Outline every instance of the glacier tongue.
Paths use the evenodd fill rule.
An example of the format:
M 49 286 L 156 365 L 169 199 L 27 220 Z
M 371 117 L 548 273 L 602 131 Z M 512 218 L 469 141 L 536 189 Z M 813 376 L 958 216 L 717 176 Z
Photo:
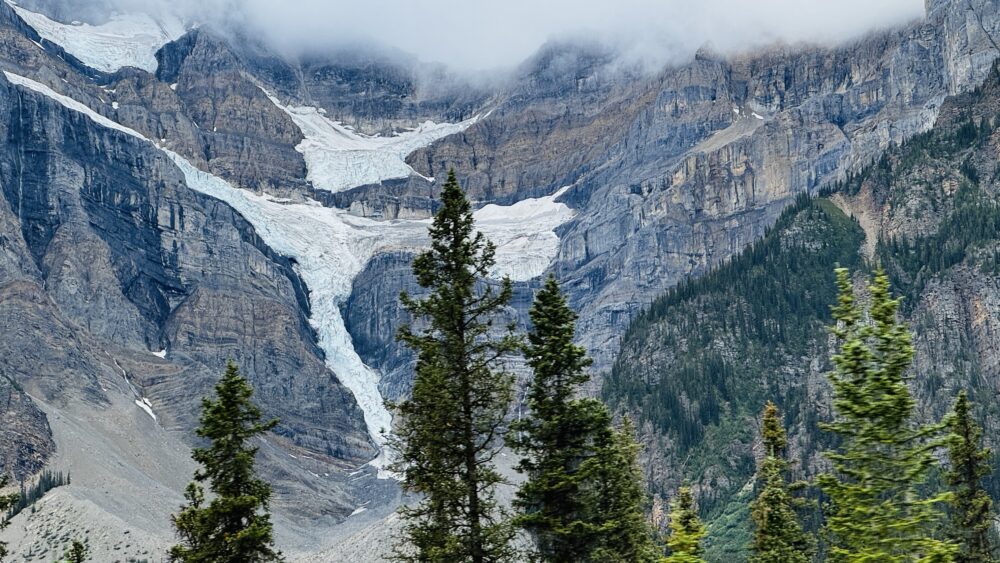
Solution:
M 426 245 L 429 220 L 376 221 L 352 215 L 342 210 L 324 207 L 316 203 L 289 203 L 236 188 L 221 178 L 199 170 L 184 158 L 135 132 L 95 112 L 83 104 L 29 78 L 5 72 L 11 82 L 48 96 L 68 108 L 87 115 L 98 124 L 147 140 L 168 155 L 184 174 L 189 187 L 226 202 L 250 222 L 266 244 L 278 252 L 297 260 L 299 273 L 310 292 L 311 324 L 317 331 L 320 346 L 325 352 L 327 365 L 343 384 L 351 390 L 363 412 L 370 435 L 383 452 L 371 463 L 382 470 L 385 464 L 385 431 L 390 430 L 391 418 L 378 389 L 380 374 L 366 365 L 355 350 L 339 308 L 350 296 L 354 279 L 377 252 L 395 249 L 419 250 Z M 552 230 L 572 217 L 572 210 L 555 200 L 567 187 L 550 196 L 520 201 L 510 206 L 487 205 L 475 212 L 477 227 L 497 244 L 497 262 L 493 276 L 509 275 L 515 280 L 527 280 L 540 275 L 558 252 L 558 238 Z M 390 158 L 400 158 L 400 144 L 433 142 L 433 135 L 417 136 L 389 143 L 386 138 L 374 142 L 350 133 L 345 142 L 385 143 Z M 367 158 L 378 161 L 379 148 L 363 148 Z M 314 121 L 314 126 L 336 131 L 338 126 Z M 380 169 L 375 165 L 371 177 L 377 182 Z M 317 112 L 315 117 L 327 119 Z
M 526 199 L 509 206 L 487 205 L 474 212 L 476 227 L 497 245 L 496 264 L 491 275 L 498 277 L 509 275 L 513 281 L 526 281 L 543 274 L 558 253 L 560 239 L 553 230 L 573 217 L 573 211 L 567 205 L 554 201 L 570 187 L 566 186 L 550 196 Z
M 154 73 L 158 66 L 155 54 L 162 46 L 182 36 L 186 30 L 182 22 L 175 17 L 167 16 L 156 18 L 144 13 L 114 14 L 108 22 L 96 26 L 84 23 L 76 24 L 64 24 L 50 19 L 44 15 L 27 10 L 7 0 L 17 14 L 43 38 L 61 46 L 69 53 L 90 67 L 106 72 L 114 72 L 126 66 L 137 67 Z
M 268 95 L 273 103 L 289 115 L 302 132 L 305 138 L 296 148 L 304 156 L 308 169 L 308 178 L 317 189 L 336 192 L 367 184 L 376 184 L 389 179 L 405 178 L 416 172 L 404 161 L 410 153 L 448 135 L 461 132 L 478 121 L 479 115 L 456 124 L 426 121 L 415 129 L 402 132 L 390 137 L 360 135 L 342 125 L 325 117 L 322 110 L 312 107 L 290 107 L 282 105 L 275 97 Z

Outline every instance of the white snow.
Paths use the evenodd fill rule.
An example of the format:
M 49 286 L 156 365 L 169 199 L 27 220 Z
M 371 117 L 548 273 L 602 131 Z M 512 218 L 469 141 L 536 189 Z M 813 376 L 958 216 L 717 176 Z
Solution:
M 367 508 L 362 506 L 357 508 L 348 516 L 351 517 L 361 513 L 366 512 Z
M 753 111 L 752 116 L 755 118 L 759 120 L 764 120 L 764 117 Z
M 522 200 L 510 206 L 486 205 L 474 213 L 477 228 L 497 245 L 496 262 L 493 274 L 498 277 L 508 275 L 515 281 L 526 281 L 541 275 L 558 253 L 559 239 L 553 230 L 573 217 L 573 211 L 564 204 L 554 201 L 570 187 L 566 186 L 550 196 Z
M 463 131 L 476 122 L 479 115 L 459 123 L 435 123 L 427 120 L 415 129 L 402 132 L 390 137 L 360 135 L 340 123 L 326 118 L 324 110 L 313 107 L 288 107 L 281 104 L 279 100 L 269 95 L 274 104 L 286 112 L 301 130 L 305 138 L 296 148 L 304 156 L 308 169 L 307 178 L 316 188 L 336 192 L 363 185 L 378 183 L 384 180 L 409 177 L 414 171 L 405 161 L 406 156 L 415 150 L 446 136 Z
M 96 26 L 84 23 L 64 24 L 50 19 L 44 15 L 27 10 L 8 1 L 18 15 L 37 31 L 40 36 L 63 47 L 66 51 L 90 67 L 106 72 L 114 72 L 126 66 L 137 67 L 154 73 L 158 67 L 155 54 L 162 46 L 182 36 L 186 28 L 178 18 L 166 16 L 156 19 L 146 13 L 114 14 L 108 22 Z
M 377 252 L 394 249 L 420 250 L 426 243 L 428 220 L 377 221 L 352 215 L 345 211 L 321 206 L 315 202 L 293 203 L 235 188 L 223 179 L 199 170 L 182 157 L 166 148 L 159 147 L 184 173 L 189 188 L 225 201 L 250 222 L 266 244 L 277 252 L 296 259 L 298 272 L 309 289 L 312 315 L 309 323 L 315 328 L 329 368 L 354 395 L 363 412 L 371 437 L 381 447 L 385 441 L 384 431 L 390 430 L 391 417 L 378 390 L 379 373 L 365 365 L 355 350 L 339 308 L 350 295 L 354 279 Z M 572 216 L 572 211 L 565 205 L 554 201 L 567 187 L 550 196 L 525 200 L 510 206 L 486 205 L 475 213 L 478 228 L 498 245 L 495 276 L 509 275 L 516 280 L 526 280 L 537 276 L 550 264 L 558 249 L 558 239 L 553 230 Z M 137 132 L 96 113 L 88 107 L 30 79 L 6 71 L 7 80 L 43 94 L 105 126 L 151 142 Z M 382 139 L 371 143 L 387 145 L 390 156 L 402 154 L 398 145 Z M 389 475 L 383 470 L 386 460 L 384 452 L 371 463 L 379 468 L 382 476 Z M 372 161 L 382 157 L 377 148 L 364 149 Z M 356 140 L 362 138 L 343 130 Z M 398 143 L 417 142 L 411 138 Z
M 153 355 L 158 357 L 161 358 L 165 359 L 167 354 L 167 350 L 163 348 L 163 350 L 157 352 L 153 352 Z
M 148 400 L 144 398 L 141 400 L 137 399 L 133 402 L 148 414 L 152 418 L 154 422 L 158 420 L 151 408 Z
M 112 108 L 116 110 L 119 109 L 119 104 L 117 101 L 113 101 L 115 102 L 112 102 Z
M 85 105 L 69 97 L 58 93 L 47 86 L 31 79 L 19 75 L 4 71 L 5 76 L 10 82 L 33 90 L 53 99 L 68 108 L 86 115 L 100 125 L 123 132 L 141 139 L 146 139 L 141 134 L 129 128 L 123 126 L 97 113 Z
M 735 105 L 732 109 L 735 114 L 738 115 L 740 114 L 740 109 L 736 106 Z
M 174 91 L 176 91 L 178 86 L 178 83 L 173 83 L 169 85 L 169 88 Z

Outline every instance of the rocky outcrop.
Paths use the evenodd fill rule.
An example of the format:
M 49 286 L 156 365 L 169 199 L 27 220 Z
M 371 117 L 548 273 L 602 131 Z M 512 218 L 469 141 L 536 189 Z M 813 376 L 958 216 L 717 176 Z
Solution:
M 597 368 L 606 368 L 615 352 L 618 335 L 641 307 L 685 277 L 698 275 L 758 239 L 797 194 L 814 191 L 873 160 L 882 150 L 930 127 L 945 95 L 973 88 L 982 81 L 998 51 L 991 38 L 1000 30 L 997 7 L 990 2 L 937 2 L 926 20 L 901 29 L 875 33 L 837 48 L 779 47 L 745 55 L 723 56 L 703 51 L 689 64 L 668 69 L 652 79 L 637 80 L 608 71 L 609 61 L 580 49 L 540 55 L 524 75 L 525 86 L 470 129 L 411 155 L 410 162 L 423 174 L 433 174 L 454 164 L 475 197 L 498 202 L 553 191 L 562 185 L 575 185 L 564 199 L 579 208 L 579 215 L 561 230 L 561 252 L 554 266 L 581 312 L 582 339 L 598 360 Z M 560 80 L 544 80 L 550 68 L 569 69 Z
M 291 263 L 265 246 L 248 223 L 225 204 L 186 188 L 182 173 L 158 149 L 131 136 L 94 124 L 90 119 L 29 90 L 15 87 L 0 77 L 0 189 L 4 247 L 0 330 L 5 376 L 49 404 L 85 401 L 98 412 L 109 402 L 107 381 L 117 381 L 119 389 L 148 398 L 159 424 L 191 440 L 201 397 L 208 394 L 228 358 L 235 359 L 256 390 L 257 398 L 267 415 L 281 419 L 274 440 L 286 451 L 310 453 L 332 467 L 355 467 L 376 455 L 354 398 L 327 368 L 308 322 L 308 296 Z M 352 509 L 343 484 L 316 496 L 303 511 L 344 515 Z M 288 495 L 299 493 L 295 472 L 284 467 L 275 480 Z M 163 363 L 151 354 L 163 350 L 172 369 L 149 366 Z M 288 456 L 280 449 L 273 449 L 270 456 Z M 34 450 L 45 452 L 46 444 L 38 444 Z

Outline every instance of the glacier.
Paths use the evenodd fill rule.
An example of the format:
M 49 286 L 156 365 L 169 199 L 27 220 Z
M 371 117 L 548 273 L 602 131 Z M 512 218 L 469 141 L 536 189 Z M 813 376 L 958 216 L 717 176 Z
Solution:
M 165 153 L 184 174 L 188 187 L 226 202 L 249 221 L 264 242 L 277 252 L 296 260 L 298 273 L 308 287 L 311 307 L 310 323 L 315 329 L 329 368 L 353 394 L 363 412 L 370 436 L 382 452 L 371 464 L 378 468 L 380 477 L 392 476 L 384 469 L 387 462 L 385 448 L 386 434 L 391 426 L 391 418 L 378 389 L 380 374 L 365 364 L 355 350 L 340 309 L 351 294 L 354 279 L 377 253 L 390 250 L 419 251 L 425 247 L 430 219 L 380 221 L 356 216 L 340 209 L 325 207 L 314 201 L 294 203 L 236 188 L 223 179 L 198 169 L 183 157 L 137 132 L 95 112 L 85 105 L 29 78 L 3 71 L 9 81 L 47 96 L 68 108 L 84 114 L 97 123 L 147 141 Z M 523 200 L 509 206 L 485 205 L 474 213 L 478 229 L 497 244 L 496 265 L 492 273 L 496 277 L 509 276 L 516 281 L 531 279 L 541 274 L 557 255 L 559 239 L 554 230 L 574 215 L 567 205 L 555 201 L 568 187 L 549 196 Z M 380 159 L 390 159 L 376 149 L 369 147 L 359 152 L 372 163 L 366 170 L 376 170 Z M 336 124 L 320 122 L 325 117 L 316 112 L 311 119 L 314 126 L 336 131 Z M 400 152 L 399 145 L 388 143 L 387 154 L 394 159 Z M 421 137 L 421 142 L 431 143 L 433 135 Z M 148 404 L 137 402 L 137 406 L 147 411 Z M 400 143 L 416 143 L 416 136 Z M 336 167 L 319 168 L 328 172 Z
M 416 173 L 405 161 L 408 154 L 441 138 L 463 131 L 478 121 L 481 116 L 475 116 L 459 123 L 436 123 L 428 120 L 411 130 L 396 133 L 392 136 L 370 136 L 359 134 L 340 123 L 327 118 L 322 109 L 306 106 L 284 106 L 274 96 L 268 95 L 273 103 L 288 114 L 303 133 L 304 139 L 295 149 L 304 156 L 308 170 L 307 180 L 311 181 L 316 188 L 332 192 L 336 192 L 367 184 L 376 184 L 386 180 L 404 178 Z
M 181 37 L 187 31 L 181 19 L 166 15 L 156 18 L 144 13 L 114 14 L 107 23 L 96 25 L 77 22 L 66 24 L 52 20 L 42 14 L 30 11 L 7 0 L 16 13 L 44 39 L 57 44 L 85 64 L 100 71 L 111 73 L 128 66 L 140 68 L 152 73 L 156 71 L 158 66 L 155 54 L 162 46 Z

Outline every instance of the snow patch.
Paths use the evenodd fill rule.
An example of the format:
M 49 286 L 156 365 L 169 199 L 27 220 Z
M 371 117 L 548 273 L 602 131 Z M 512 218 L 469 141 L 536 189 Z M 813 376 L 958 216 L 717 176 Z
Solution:
M 559 247 L 559 238 L 553 230 L 573 217 L 573 211 L 567 205 L 554 201 L 569 189 L 567 185 L 550 196 L 522 200 L 510 206 L 487 205 L 473 213 L 477 229 L 482 232 L 497 246 L 495 267 L 492 275 L 499 277 L 509 275 L 513 281 L 526 281 L 541 275 L 557 255 Z
M 362 185 L 378 183 L 387 179 L 405 178 L 416 172 L 405 162 L 406 156 L 418 149 L 429 145 L 438 139 L 463 131 L 479 120 L 479 115 L 459 123 L 437 123 L 426 121 L 413 130 L 405 131 L 389 137 L 363 135 L 356 133 L 349 127 L 325 117 L 325 111 L 314 107 L 290 107 L 282 105 L 276 98 L 268 94 L 273 103 L 288 114 L 304 134 L 304 139 L 295 149 L 304 156 L 308 170 L 307 178 L 316 188 L 332 192 L 337 192 Z
M 759 120 L 764 120 L 765 118 L 759 114 L 753 111 L 752 116 L 755 118 Z
M 137 399 L 133 402 L 138 406 L 150 416 L 155 423 L 157 418 L 150 405 L 150 402 L 145 398 Z
M 117 101 L 113 101 L 115 102 L 112 102 L 112 108 L 115 110 L 119 109 L 119 104 Z
M 173 83 L 169 85 L 169 88 L 174 91 L 176 91 L 178 86 L 178 83 Z
M 162 350 L 157 352 L 153 352 L 152 354 L 160 358 L 165 359 L 167 355 L 167 351 L 168 350 L 164 349 Z
M 420 250 L 426 244 L 428 220 L 377 221 L 354 216 L 342 210 L 324 207 L 315 202 L 293 203 L 235 188 L 223 179 L 202 171 L 173 151 L 159 147 L 183 172 L 190 188 L 226 202 L 250 222 L 266 244 L 278 253 L 295 259 L 299 273 L 309 290 L 312 315 L 308 321 L 316 330 L 320 346 L 325 352 L 327 366 L 354 395 L 362 411 L 371 437 L 383 452 L 372 462 L 386 478 L 385 434 L 391 427 L 391 418 L 378 389 L 379 373 L 365 365 L 355 350 L 339 308 L 350 296 L 354 279 L 377 252 L 398 249 Z M 550 264 L 558 249 L 558 238 L 552 230 L 573 216 L 567 205 L 554 201 L 567 187 L 550 196 L 525 200 L 510 206 L 487 205 L 475 212 L 477 227 L 498 245 L 496 276 L 509 275 L 516 280 L 527 280 L 540 274 Z M 80 103 L 28 78 L 5 72 L 11 82 L 43 94 L 109 128 L 152 142 L 133 130 L 114 122 Z M 398 155 L 398 145 L 393 145 L 389 153 Z M 377 156 L 379 151 L 370 147 L 367 151 Z
M 360 514 L 366 511 L 367 509 L 368 508 L 361 506 L 363 507 L 358 507 L 348 516 L 351 517 Z
M 152 73 L 158 68 L 155 54 L 162 46 L 182 36 L 186 31 L 182 21 L 174 17 L 155 19 L 146 13 L 114 14 L 109 21 L 98 26 L 77 22 L 66 24 L 52 20 L 44 15 L 27 10 L 8 1 L 19 16 L 43 38 L 59 45 L 86 65 L 104 72 L 114 72 L 126 66 L 141 68 Z

